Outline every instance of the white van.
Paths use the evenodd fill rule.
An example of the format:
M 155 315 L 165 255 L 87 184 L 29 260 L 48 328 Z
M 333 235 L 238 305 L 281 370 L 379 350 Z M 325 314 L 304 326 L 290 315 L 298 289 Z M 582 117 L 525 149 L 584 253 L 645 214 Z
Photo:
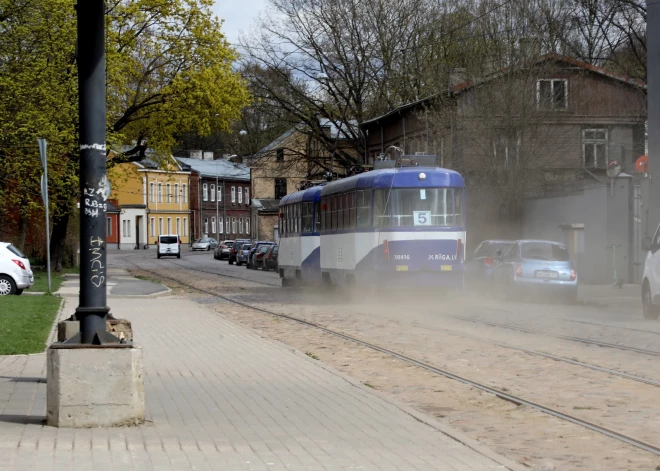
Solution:
M 159 259 L 163 256 L 176 256 L 177 258 L 181 258 L 181 243 L 180 239 L 178 235 L 159 235 L 157 242 L 157 258 Z

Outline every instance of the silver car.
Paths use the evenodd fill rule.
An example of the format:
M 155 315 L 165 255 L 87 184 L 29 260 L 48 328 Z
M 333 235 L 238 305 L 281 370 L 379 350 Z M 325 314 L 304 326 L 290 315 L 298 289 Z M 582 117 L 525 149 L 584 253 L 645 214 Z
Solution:
M 193 251 L 201 250 L 202 251 L 209 251 L 217 247 L 218 243 L 216 239 L 212 238 L 203 238 L 199 239 L 193 243 L 192 248 Z
M 495 266 L 494 275 L 495 286 L 507 297 L 517 297 L 524 294 L 549 294 L 559 295 L 564 300 L 570 303 L 577 302 L 578 278 L 577 272 L 571 261 L 569 253 L 564 244 L 543 240 L 518 240 L 509 247 Z
M 222 260 L 229 257 L 229 254 L 234 242 L 233 240 L 224 240 L 215 247 L 214 254 L 214 258 L 217 260 Z

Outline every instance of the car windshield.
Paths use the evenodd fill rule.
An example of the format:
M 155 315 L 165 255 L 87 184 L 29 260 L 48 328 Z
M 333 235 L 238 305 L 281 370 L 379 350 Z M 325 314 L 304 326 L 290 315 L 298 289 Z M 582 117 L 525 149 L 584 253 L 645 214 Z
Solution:
M 244 244 L 242 248 L 242 250 L 249 250 L 251 246 L 251 244 Z
M 178 241 L 176 236 L 161 236 L 160 239 L 160 243 L 165 244 L 176 244 Z
M 7 248 L 10 252 L 17 256 L 21 258 L 27 258 L 19 249 L 12 245 L 8 245 Z
M 207 242 L 207 239 L 199 239 L 195 242 L 198 243 L 203 243 Z
M 224 245 L 228 247 L 232 247 L 234 243 L 235 242 L 225 242 Z
M 264 253 L 268 250 L 269 246 L 266 245 L 259 247 L 259 251 L 260 253 Z
M 498 250 L 501 255 L 513 242 L 497 242 L 488 242 L 481 245 L 474 254 L 474 258 L 493 256 L 497 255 Z
M 279 246 L 275 246 L 273 249 L 272 253 L 275 254 L 277 254 L 279 249 Z
M 462 224 L 461 205 L 462 190 L 450 188 L 399 188 L 394 190 L 380 189 L 374 191 L 374 226 L 379 227 L 404 227 L 427 226 L 453 226 Z
M 522 244 L 522 258 L 532 260 L 555 261 L 569 261 L 570 257 L 566 247 L 562 245 L 544 242 L 528 242 Z

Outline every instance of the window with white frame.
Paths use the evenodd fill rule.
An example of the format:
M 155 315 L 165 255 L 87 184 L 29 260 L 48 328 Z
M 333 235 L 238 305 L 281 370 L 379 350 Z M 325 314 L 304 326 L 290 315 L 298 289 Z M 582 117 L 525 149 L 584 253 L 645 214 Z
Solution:
M 112 236 L 112 219 L 111 217 L 107 217 L 106 220 L 106 235 L 108 236 Z
M 158 203 L 162 203 L 163 201 L 162 187 L 162 183 L 158 183 Z
M 218 233 L 220 233 L 224 234 L 224 229 L 223 218 L 219 218 L 218 223 L 219 224 Z
M 236 217 L 232 218 L 232 233 L 235 234 L 236 234 L 236 228 L 237 230 L 236 223 Z
M 208 186 L 205 182 L 203 185 L 203 201 L 208 201 Z
M 250 234 L 250 220 L 251 219 L 247 218 L 245 220 L 245 232 L 246 234 Z
M 234 203 L 236 202 L 236 189 L 233 185 L 231 188 L 231 202 Z
M 240 216 L 239 221 L 238 230 L 239 234 L 242 234 L 243 232 L 243 218 L 241 217 Z
M 156 218 L 152 217 L 150 219 L 150 231 L 151 237 L 155 237 L 155 219 Z
M 238 203 L 241 204 L 242 204 L 242 192 L 241 187 L 238 187 Z
M 159 217 L 159 235 L 160 235 L 164 234 L 163 229 L 163 218 L 161 217 Z
M 588 168 L 605 168 L 607 164 L 608 131 L 605 129 L 599 128 L 601 129 L 585 129 L 582 131 L 583 153 L 584 165 Z
M 502 130 L 493 140 L 493 156 L 497 165 L 506 168 L 512 165 L 517 165 L 519 162 L 519 158 L 521 142 L 521 134 L 519 130 L 513 130 L 509 132 Z
M 212 233 L 215 234 L 216 234 L 216 218 L 214 217 L 212 217 L 211 221 Z
M 169 216 L 167 219 L 167 234 L 172 234 L 172 220 Z
M 537 81 L 537 106 L 539 110 L 550 111 L 560 111 L 568 109 L 568 81 L 565 79 L 542 79 Z
M 218 202 L 222 202 L 222 187 L 219 185 L 218 184 L 217 191 L 217 200 Z
M 210 186 L 210 201 L 214 202 L 215 200 L 216 194 L 215 190 L 215 186 L 216 185 L 212 184 Z
M 188 218 L 183 218 L 183 236 L 186 237 L 188 232 Z
M 180 234 L 180 219 L 178 216 L 176 219 L 176 230 L 175 234 L 178 235 Z
M 155 193 L 154 195 L 155 186 L 153 182 L 149 184 L 150 188 L 150 192 L 149 193 L 150 197 L 149 199 L 151 203 L 155 202 Z
M 178 184 L 174 184 L 174 203 L 178 203 L 179 201 L 179 186 Z
M 249 189 L 247 186 L 244 190 L 245 194 L 245 202 L 246 204 L 250 204 L 249 193 Z
M 208 218 L 204 218 L 204 234 L 208 234 L 208 227 L 209 223 Z
M 225 229 L 227 233 L 230 233 L 230 219 L 228 216 L 226 219 L 226 227 Z
M 188 185 L 184 184 L 182 186 L 182 192 L 181 196 L 182 200 L 182 203 L 187 203 L 187 186 Z
M 166 185 L 166 201 L 167 203 L 171 203 L 172 202 L 171 185 L 172 184 L 168 183 Z

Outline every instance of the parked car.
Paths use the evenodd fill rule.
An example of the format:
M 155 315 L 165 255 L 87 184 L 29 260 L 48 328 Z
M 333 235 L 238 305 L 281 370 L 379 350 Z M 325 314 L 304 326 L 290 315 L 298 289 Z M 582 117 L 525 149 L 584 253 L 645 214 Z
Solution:
M 260 247 L 266 245 L 271 246 L 269 245 L 274 245 L 274 242 L 268 241 L 255 241 L 252 245 L 247 258 L 246 267 L 249 269 L 256 269 L 253 263 L 253 259 L 254 255 Z
M 192 248 L 193 251 L 201 250 L 204 251 L 209 251 L 217 247 L 218 243 L 216 239 L 212 238 L 203 238 L 199 239 L 193 243 Z
M 570 259 L 569 253 L 564 244 L 543 240 L 518 240 L 509 247 L 495 266 L 494 278 L 495 284 L 502 294 L 509 298 L 517 297 L 521 294 L 527 294 L 533 292 L 540 294 L 558 294 L 566 301 L 571 303 L 577 301 L 578 277 L 577 272 Z
M 242 247 L 237 251 L 236 260 L 236 264 L 240 267 L 243 263 L 247 263 L 247 259 L 250 249 L 252 245 L 251 243 L 246 243 L 242 245 Z
M 506 249 L 513 244 L 513 241 L 507 240 L 485 240 L 476 248 L 471 258 L 465 264 L 465 276 L 468 286 L 476 287 L 480 289 L 490 283 L 496 262 L 500 260 Z
M 643 274 L 642 289 L 641 293 L 642 299 L 643 316 L 647 319 L 657 319 L 660 315 L 660 225 L 653 238 L 645 238 L 643 241 L 643 249 L 648 251 L 645 261 Z
M 4 242 L 0 242 L 0 296 L 5 295 L 18 295 L 22 294 L 23 290 L 31 287 L 34 283 L 34 276 L 30 266 L 30 263 L 26 256 L 18 249 L 9 243 Z
M 160 235 L 157 239 L 157 258 L 159 259 L 163 256 L 176 256 L 177 258 L 181 258 L 181 244 L 180 239 L 178 235 Z
M 279 245 L 275 244 L 275 245 L 270 246 L 264 257 L 262 268 L 265 271 L 273 270 L 278 271 L 278 263 L 277 261 L 278 257 Z
M 261 269 L 263 270 L 265 260 L 265 256 L 267 252 L 272 245 L 262 245 L 254 252 L 252 262 L 253 267 L 252 268 L 256 270 Z
M 231 249 L 230 250 L 228 258 L 228 262 L 230 265 L 235 263 L 237 260 L 237 252 L 241 250 L 243 244 L 252 242 L 251 239 L 238 239 L 236 240 L 235 240 L 233 245 Z
M 214 251 L 214 258 L 217 260 L 222 260 L 228 257 L 230 250 L 234 243 L 234 240 L 225 240 L 218 244 Z

